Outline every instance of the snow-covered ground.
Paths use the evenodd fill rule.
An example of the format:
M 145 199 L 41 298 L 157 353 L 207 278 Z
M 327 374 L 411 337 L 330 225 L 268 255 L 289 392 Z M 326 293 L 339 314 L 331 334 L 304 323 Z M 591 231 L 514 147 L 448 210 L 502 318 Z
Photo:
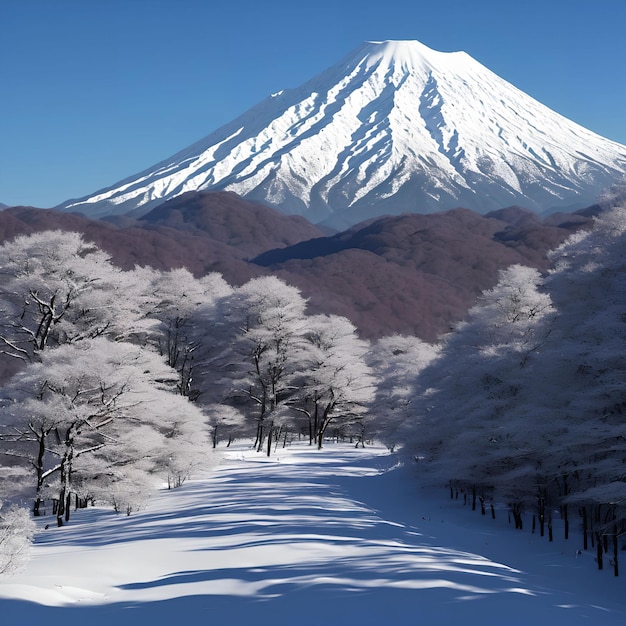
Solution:
M 363 449 L 331 444 L 321 452 L 300 444 L 280 450 L 269 459 L 242 446 L 221 450 L 224 462 L 205 476 L 172 491 L 162 491 L 143 512 L 127 517 L 102 509 L 79 511 L 67 527 L 40 530 L 26 571 L 12 578 L 0 578 L 0 615 L 2 625 L 52 623 L 73 624 L 202 624 L 309 625 L 428 624 L 604 624 L 626 624 L 625 580 L 613 577 L 611 570 L 596 571 L 591 553 L 577 556 L 579 537 L 551 543 L 527 531 L 514 531 L 501 510 L 495 521 L 446 498 L 446 494 L 421 489 L 415 479 L 415 468 L 398 466 L 394 456 L 377 447 Z

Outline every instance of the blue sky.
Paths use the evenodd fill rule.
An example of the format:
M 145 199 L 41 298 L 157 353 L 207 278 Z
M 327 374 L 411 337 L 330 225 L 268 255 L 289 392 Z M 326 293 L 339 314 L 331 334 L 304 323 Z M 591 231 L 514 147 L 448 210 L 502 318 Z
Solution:
M 464 50 L 508 81 L 561 114 L 610 139 L 626 144 L 626 2 L 622 0 L 337 0 L 243 0 L 217 3 L 210 0 L 1 0 L 0 5 L 0 202 L 48 207 L 93 192 L 148 167 L 205 136 L 273 92 L 297 86 L 338 61 L 365 40 L 416 39 L 438 51 Z

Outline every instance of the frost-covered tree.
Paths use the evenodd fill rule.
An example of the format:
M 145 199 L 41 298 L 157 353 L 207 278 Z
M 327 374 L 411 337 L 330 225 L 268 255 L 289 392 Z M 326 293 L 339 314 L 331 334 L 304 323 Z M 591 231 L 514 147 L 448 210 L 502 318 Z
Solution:
M 171 404 L 165 406 L 164 415 L 170 418 L 162 421 L 164 425 L 161 429 L 165 437 L 165 446 L 155 458 L 156 467 L 159 474 L 163 476 L 166 480 L 168 488 L 180 487 L 194 472 L 211 468 L 216 462 L 210 446 L 210 429 L 205 410 L 200 408 L 195 404 L 191 404 L 182 397 L 169 394 L 167 399 Z
M 626 204 L 626 175 L 621 180 L 615 183 L 603 192 L 598 199 L 597 203 L 604 212 L 614 208 L 623 208 Z
M 3 394 L 13 401 L 5 412 L 21 447 L 30 439 L 34 445 L 29 461 L 36 472 L 36 510 L 45 482 L 56 478 L 58 488 L 57 524 L 62 525 L 69 517 L 69 495 L 80 490 L 88 490 L 91 477 L 98 476 L 100 487 L 103 482 L 115 483 L 115 468 L 145 465 L 149 471 L 156 471 L 168 438 L 176 439 L 182 422 L 193 422 L 197 445 L 207 443 L 203 414 L 184 398 L 169 391 L 168 387 L 176 380 L 176 374 L 157 354 L 135 345 L 98 338 L 58 347 L 42 353 L 39 362 L 30 364 L 3 389 Z
M 219 301 L 216 307 L 215 319 L 206 330 L 205 339 L 214 346 L 215 354 L 211 363 L 211 375 L 220 381 L 224 397 L 233 405 L 247 406 L 256 424 L 256 447 L 260 450 L 266 440 L 269 456 L 275 429 L 288 417 L 285 402 L 294 393 L 296 378 L 301 370 L 306 347 L 304 337 L 306 322 L 304 314 L 306 303 L 298 289 L 287 285 L 276 277 L 261 277 L 250 281 Z
M 368 406 L 373 400 L 375 388 L 375 380 L 366 359 L 370 344 L 358 337 L 355 326 L 347 319 L 339 316 L 316 315 L 307 319 L 305 359 L 300 373 L 297 390 L 290 402 L 291 406 L 307 417 L 310 441 L 315 442 L 320 449 L 330 424 L 340 427 L 362 422 Z
M 76 232 L 46 231 L 18 237 L 0 246 L 0 346 L 5 354 L 28 361 L 49 347 L 105 335 L 117 339 L 141 333 L 145 330 L 145 317 L 136 298 L 138 283 L 134 272 L 121 272 L 112 265 L 108 256 Z
M 217 448 L 219 438 L 224 436 L 224 430 L 228 435 L 230 442 L 235 434 L 244 430 L 246 425 L 246 419 L 244 414 L 236 408 L 225 404 L 213 404 L 204 409 L 207 416 L 207 422 L 210 428 L 210 435 L 213 448 Z
M 419 427 L 410 448 L 413 453 L 430 460 L 433 479 L 451 481 L 479 495 L 495 489 L 511 504 L 514 514 L 519 513 L 531 487 L 524 483 L 518 474 L 517 480 L 510 479 L 521 466 L 528 468 L 529 458 L 516 449 L 515 437 L 529 428 L 523 421 L 510 421 L 510 408 L 521 402 L 532 384 L 532 360 L 543 347 L 550 333 L 553 311 L 549 296 L 540 289 L 541 278 L 536 270 L 519 266 L 514 266 L 502 271 L 497 286 L 484 293 L 478 304 L 470 310 L 467 319 L 459 324 L 452 333 L 444 338 L 441 357 L 423 371 L 420 382 L 422 390 L 418 412 Z
M 213 308 L 217 300 L 230 294 L 232 290 L 220 274 L 212 273 L 197 279 L 187 269 L 181 268 L 163 272 L 153 271 L 147 290 L 151 293 L 153 302 L 149 315 L 159 320 L 155 341 L 161 354 L 166 358 L 166 362 L 179 373 L 180 378 L 177 387 L 180 394 L 195 400 L 202 391 L 195 381 L 196 373 L 207 357 L 206 352 L 210 348 L 204 340 L 206 327 L 212 323 Z
M 576 233 L 551 255 L 555 266 L 546 282 L 559 313 L 549 350 L 543 354 L 541 371 L 537 380 L 547 390 L 543 395 L 545 410 L 551 412 L 551 420 L 560 427 L 561 436 L 554 442 L 551 458 L 559 464 L 553 469 L 560 493 L 569 503 L 579 507 L 587 529 L 593 517 L 596 522 L 596 530 L 600 535 L 610 529 L 610 534 L 623 531 L 626 519 L 623 461 L 626 456 L 626 402 L 624 381 L 626 373 L 626 209 L 623 204 L 598 215 L 592 231 Z
M 8 575 L 18 572 L 27 561 L 30 547 L 35 530 L 35 525 L 31 519 L 28 510 L 14 505 L 7 505 L 0 502 L 0 575 Z
M 612 544 L 614 570 L 617 574 L 619 536 L 626 532 L 626 495 L 623 466 L 626 455 L 626 402 L 624 394 L 626 363 L 626 208 L 618 205 L 599 214 L 591 231 L 577 232 L 551 255 L 555 267 L 541 285 L 536 276 L 511 268 L 495 289 L 486 293 L 482 301 L 445 341 L 441 357 L 419 377 L 423 390 L 414 450 L 430 461 L 434 477 L 455 479 L 468 488 L 492 489 L 498 498 L 509 502 L 519 525 L 521 507 L 531 504 L 542 529 L 546 524 L 551 537 L 551 513 L 559 508 L 567 537 L 571 507 L 580 513 L 585 544 L 595 541 L 598 566 L 602 566 L 604 551 Z
M 376 431 L 379 438 L 392 450 L 404 441 L 414 425 L 411 418 L 419 395 L 417 380 L 420 373 L 439 356 L 439 346 L 411 336 L 394 335 L 387 337 L 383 337 L 373 344 L 367 358 L 377 380 L 376 396 L 371 410 L 376 416 Z

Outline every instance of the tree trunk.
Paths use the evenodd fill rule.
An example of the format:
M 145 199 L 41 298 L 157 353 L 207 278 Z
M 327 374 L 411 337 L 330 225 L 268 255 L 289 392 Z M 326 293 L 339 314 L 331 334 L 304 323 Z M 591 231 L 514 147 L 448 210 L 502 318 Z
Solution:
M 271 455 L 272 436 L 273 432 L 273 424 L 270 424 L 269 428 L 267 430 L 267 456 L 270 457 Z
M 563 520 L 564 524 L 564 537 L 566 540 L 569 539 L 569 511 L 567 503 L 561 505 L 561 516 Z M 566 474 L 561 477 L 562 481 L 562 485 L 561 489 L 560 498 L 562 500 L 566 498 L 570 494 L 570 489 L 568 481 L 568 475 Z
M 254 448 L 258 451 L 262 450 L 261 449 L 263 437 L 263 422 L 260 418 L 257 423 L 256 440 L 255 438 Z
M 548 512 L 548 537 L 550 542 L 554 541 L 553 540 L 553 531 L 552 516 L 551 512 Z
M 64 518 L 66 499 L 66 490 L 65 486 L 62 481 L 60 489 L 56 515 L 57 523 L 58 528 L 64 526 Z
M 613 529 L 613 563 L 614 575 L 615 577 L 619 576 L 619 565 L 618 556 L 619 552 L 618 543 L 618 533 L 617 524 L 614 524 Z
M 511 505 L 511 512 L 513 516 L 515 524 L 515 529 L 523 530 L 522 503 L 515 503 Z
M 333 418 L 331 415 L 331 413 L 334 407 L 334 403 L 329 403 L 325 407 L 321 417 L 319 419 L 318 444 L 318 449 L 322 450 L 325 433 Z M 338 432 L 337 434 L 337 442 L 338 440 Z
M 34 501 L 33 510 L 33 517 L 37 517 L 41 515 L 40 509 L 42 501 L 40 496 L 38 495 L 37 495 Z
M 40 516 L 41 497 L 41 493 L 43 486 L 43 474 L 45 451 L 45 436 L 43 429 L 36 435 L 38 442 L 38 453 L 35 467 L 37 476 L 36 493 L 33 510 L 33 515 L 36 517 Z
M 596 558 L 599 570 L 603 570 L 603 551 L 602 538 L 600 534 L 596 532 L 596 545 L 597 549 L 596 551 L 597 555 Z
M 274 441 L 274 454 L 277 451 L 283 431 L 283 427 L 279 425 L 279 427 L 274 429 L 274 433 L 273 437 Z M 286 433 L 286 428 L 285 431 Z
M 314 435 L 317 441 L 315 442 L 319 444 L 319 440 L 317 440 L 319 436 L 319 427 L 320 429 L 319 420 L 319 406 L 317 401 L 315 402 L 314 415 Z M 320 446 L 318 445 L 318 447 L 322 447 Z
M 57 511 L 57 527 L 63 526 L 63 517 L 69 522 L 70 512 L 69 514 L 70 504 L 70 483 L 73 457 L 74 453 L 73 443 L 74 431 L 73 433 L 74 424 L 67 428 L 64 440 L 65 448 L 59 467 L 60 479 L 60 484 L 59 503 Z

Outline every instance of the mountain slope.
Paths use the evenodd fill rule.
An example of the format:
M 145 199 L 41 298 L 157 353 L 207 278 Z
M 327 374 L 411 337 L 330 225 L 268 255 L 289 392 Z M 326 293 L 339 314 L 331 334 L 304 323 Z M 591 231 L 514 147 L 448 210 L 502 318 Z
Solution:
M 286 216 L 262 204 L 248 202 L 231 192 L 188 192 L 158 206 L 139 219 L 144 227 L 159 226 L 173 228 L 186 233 L 203 236 L 227 245 L 236 254 L 242 258 L 255 256 L 275 246 L 288 246 L 322 235 L 321 231 L 301 216 Z
M 352 320 L 363 335 L 373 338 L 395 333 L 412 334 L 433 342 L 456 322 L 461 320 L 483 290 L 493 287 L 497 282 L 499 270 L 516 263 L 544 269 L 548 268 L 547 251 L 555 247 L 574 231 L 588 223 L 590 219 L 580 215 L 555 216 L 551 222 L 542 220 L 530 211 L 514 207 L 484 216 L 463 208 L 430 215 L 407 214 L 380 218 L 330 237 L 314 239 L 260 255 L 251 261 L 267 268 L 287 282 L 299 287 L 308 298 L 310 311 L 341 314 Z
M 229 189 L 247 198 L 342 229 L 375 215 L 436 211 L 463 206 L 483 213 L 515 203 L 539 210 L 589 205 L 601 190 L 626 172 L 626 147 L 603 138 L 562 117 L 492 73 L 464 52 L 442 53 L 430 49 L 416 41 L 366 42 L 343 61 L 300 87 L 277 93 L 199 142 L 147 170 L 88 197 L 65 203 L 62 208 L 95 216 L 126 213 L 142 215 L 162 201 L 190 190 Z

